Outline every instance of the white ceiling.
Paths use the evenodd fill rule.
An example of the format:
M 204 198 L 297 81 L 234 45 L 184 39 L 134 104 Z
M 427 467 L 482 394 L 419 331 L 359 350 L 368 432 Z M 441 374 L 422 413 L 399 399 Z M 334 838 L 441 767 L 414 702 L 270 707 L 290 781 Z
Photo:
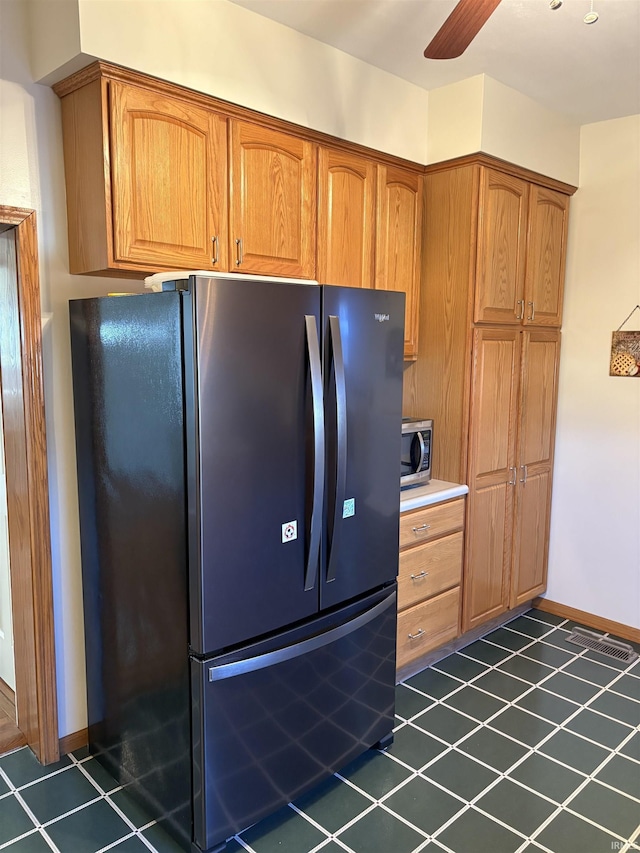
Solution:
M 558 10 L 549 9 L 549 0 L 503 0 L 466 52 L 454 60 L 428 60 L 423 57 L 424 49 L 456 4 L 457 0 L 231 0 L 239 5 L 286 25 L 428 90 L 483 73 L 579 123 L 584 124 L 640 113 L 640 0 L 592 0 L 600 19 L 590 26 L 582 20 L 591 9 L 591 0 L 565 0 Z

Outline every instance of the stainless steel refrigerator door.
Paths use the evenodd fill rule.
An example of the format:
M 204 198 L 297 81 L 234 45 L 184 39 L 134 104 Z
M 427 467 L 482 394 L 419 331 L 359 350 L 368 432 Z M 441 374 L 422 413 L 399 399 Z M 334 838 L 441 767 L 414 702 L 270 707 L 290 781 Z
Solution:
M 311 788 L 391 733 L 394 724 L 395 674 L 396 591 L 393 587 L 330 615 L 322 615 L 304 628 L 252 645 L 235 654 L 191 663 L 193 698 L 192 730 L 193 734 L 194 849 L 208 850 Z
M 323 353 L 327 447 L 325 568 L 320 591 L 321 610 L 373 589 L 396 578 L 398 566 L 399 511 L 399 463 L 400 459 L 404 320 L 404 294 L 383 291 L 323 286 Z
M 273 631 L 313 614 L 318 609 L 317 570 L 321 520 L 323 445 L 319 342 L 319 286 L 256 280 L 199 277 L 191 280 L 190 293 L 185 295 L 185 319 L 194 326 L 185 328 L 185 363 L 194 380 L 185 382 L 190 560 L 190 643 L 195 654 L 206 654 Z

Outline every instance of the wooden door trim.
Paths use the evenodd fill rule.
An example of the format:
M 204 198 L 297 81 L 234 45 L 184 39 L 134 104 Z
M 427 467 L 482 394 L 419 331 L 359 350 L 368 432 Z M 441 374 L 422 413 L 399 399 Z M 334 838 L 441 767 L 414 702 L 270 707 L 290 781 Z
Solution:
M 16 683 L 17 722 L 29 745 L 42 764 L 49 764 L 59 758 L 51 551 L 42 355 L 41 314 L 38 262 L 36 216 L 34 211 L 0 205 L 0 226 L 15 227 L 17 282 L 15 297 L 9 300 L 9 309 L 6 321 L 7 337 L 18 343 L 6 358 L 12 360 L 12 369 L 3 371 L 3 383 L 0 391 L 5 418 L 5 446 L 11 445 L 14 462 L 6 465 L 12 597 Z

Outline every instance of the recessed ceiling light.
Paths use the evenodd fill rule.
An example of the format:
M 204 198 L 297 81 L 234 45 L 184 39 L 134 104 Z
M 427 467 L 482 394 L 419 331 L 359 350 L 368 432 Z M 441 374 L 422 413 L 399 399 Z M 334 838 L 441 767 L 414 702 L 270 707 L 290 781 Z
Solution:
M 550 0 L 549 4 L 549 8 L 553 10 L 555 10 L 561 7 L 562 5 L 563 0 Z

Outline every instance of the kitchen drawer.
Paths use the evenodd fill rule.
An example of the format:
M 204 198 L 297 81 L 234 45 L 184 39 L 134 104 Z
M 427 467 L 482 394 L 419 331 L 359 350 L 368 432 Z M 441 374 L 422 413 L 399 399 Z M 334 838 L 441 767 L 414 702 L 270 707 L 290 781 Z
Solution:
M 464 498 L 426 507 L 400 515 L 400 549 L 414 545 L 463 529 L 464 521 Z
M 399 669 L 415 660 L 431 650 L 457 637 L 459 633 L 459 620 L 460 588 L 456 587 L 398 614 L 397 667 Z
M 461 583 L 463 546 L 463 532 L 458 532 L 406 550 L 400 553 L 398 583 L 398 609 L 403 610 Z

